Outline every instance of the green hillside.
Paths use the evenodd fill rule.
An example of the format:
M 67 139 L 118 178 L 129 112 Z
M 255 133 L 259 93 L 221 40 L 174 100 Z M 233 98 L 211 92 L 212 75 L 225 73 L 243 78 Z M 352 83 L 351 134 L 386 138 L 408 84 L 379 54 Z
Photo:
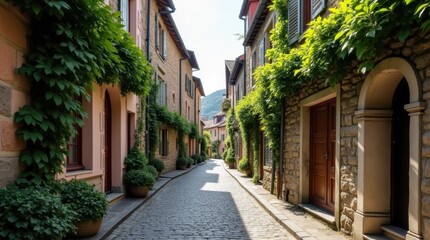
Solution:
M 221 104 L 225 94 L 225 89 L 221 89 L 210 94 L 203 98 L 201 104 L 201 113 L 202 119 L 207 120 L 212 119 L 213 116 L 221 111 Z

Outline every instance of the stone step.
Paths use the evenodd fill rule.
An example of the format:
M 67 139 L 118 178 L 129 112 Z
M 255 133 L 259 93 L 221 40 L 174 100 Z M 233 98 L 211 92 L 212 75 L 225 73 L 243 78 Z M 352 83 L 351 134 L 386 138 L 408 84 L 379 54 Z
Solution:
M 125 197 L 124 193 L 110 193 L 106 195 L 108 202 L 110 207 L 114 205 L 120 201 Z
M 385 225 L 381 226 L 383 233 L 383 234 L 391 239 L 396 240 L 402 240 L 406 239 L 407 231 L 407 230 L 401 228 L 396 226 L 390 225 Z
M 376 235 L 371 234 L 367 235 L 363 235 L 363 239 L 368 240 L 391 240 L 391 239 L 383 235 Z

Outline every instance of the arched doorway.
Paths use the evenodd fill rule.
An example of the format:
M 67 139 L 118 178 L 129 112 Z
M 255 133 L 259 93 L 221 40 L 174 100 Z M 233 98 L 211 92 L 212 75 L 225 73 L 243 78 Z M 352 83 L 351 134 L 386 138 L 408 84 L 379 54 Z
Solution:
M 359 239 L 368 234 L 380 234 L 391 225 L 404 229 L 408 239 L 420 239 L 422 230 L 421 230 L 420 207 L 421 151 L 420 147 L 421 137 L 421 115 L 426 105 L 421 101 L 421 88 L 418 76 L 411 64 L 402 58 L 390 58 L 379 63 L 368 75 L 362 87 L 359 98 L 358 109 L 356 113 L 358 125 L 358 157 L 357 190 L 357 208 L 354 218 L 354 238 Z
M 105 168 L 104 175 L 105 173 L 104 191 L 109 193 L 112 189 L 112 143 L 111 139 L 112 123 L 112 114 L 111 101 L 110 96 L 107 90 L 105 92 L 104 108 L 105 116 L 104 122 L 105 120 L 104 129 L 105 137 L 104 142 Z

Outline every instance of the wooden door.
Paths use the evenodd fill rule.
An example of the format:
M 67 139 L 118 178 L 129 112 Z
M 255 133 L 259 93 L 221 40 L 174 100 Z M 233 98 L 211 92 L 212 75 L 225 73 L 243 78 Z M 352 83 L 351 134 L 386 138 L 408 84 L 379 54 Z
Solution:
M 105 152 L 104 150 L 105 158 L 105 179 L 104 188 L 105 192 L 110 192 L 112 187 L 112 170 L 111 149 L 111 137 L 112 121 L 111 104 L 110 97 L 107 91 L 106 90 L 105 97 L 105 109 L 104 107 L 105 115 L 105 124 L 104 128 L 105 136 L 105 147 L 104 145 Z
M 334 209 L 335 193 L 335 157 L 336 135 L 336 103 L 335 98 L 326 102 L 311 107 L 310 114 L 311 115 L 310 138 L 310 202 L 332 213 Z

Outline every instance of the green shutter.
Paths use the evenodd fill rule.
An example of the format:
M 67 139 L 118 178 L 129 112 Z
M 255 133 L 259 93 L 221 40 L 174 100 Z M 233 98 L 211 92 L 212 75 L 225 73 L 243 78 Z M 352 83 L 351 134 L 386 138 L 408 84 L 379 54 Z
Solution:
M 289 44 L 292 44 L 296 42 L 299 38 L 301 33 L 300 22 L 300 0 L 292 0 L 288 1 L 288 26 Z
M 326 7 L 326 3 L 325 0 L 311 0 L 311 15 L 312 19 L 316 18 L 325 8 Z

